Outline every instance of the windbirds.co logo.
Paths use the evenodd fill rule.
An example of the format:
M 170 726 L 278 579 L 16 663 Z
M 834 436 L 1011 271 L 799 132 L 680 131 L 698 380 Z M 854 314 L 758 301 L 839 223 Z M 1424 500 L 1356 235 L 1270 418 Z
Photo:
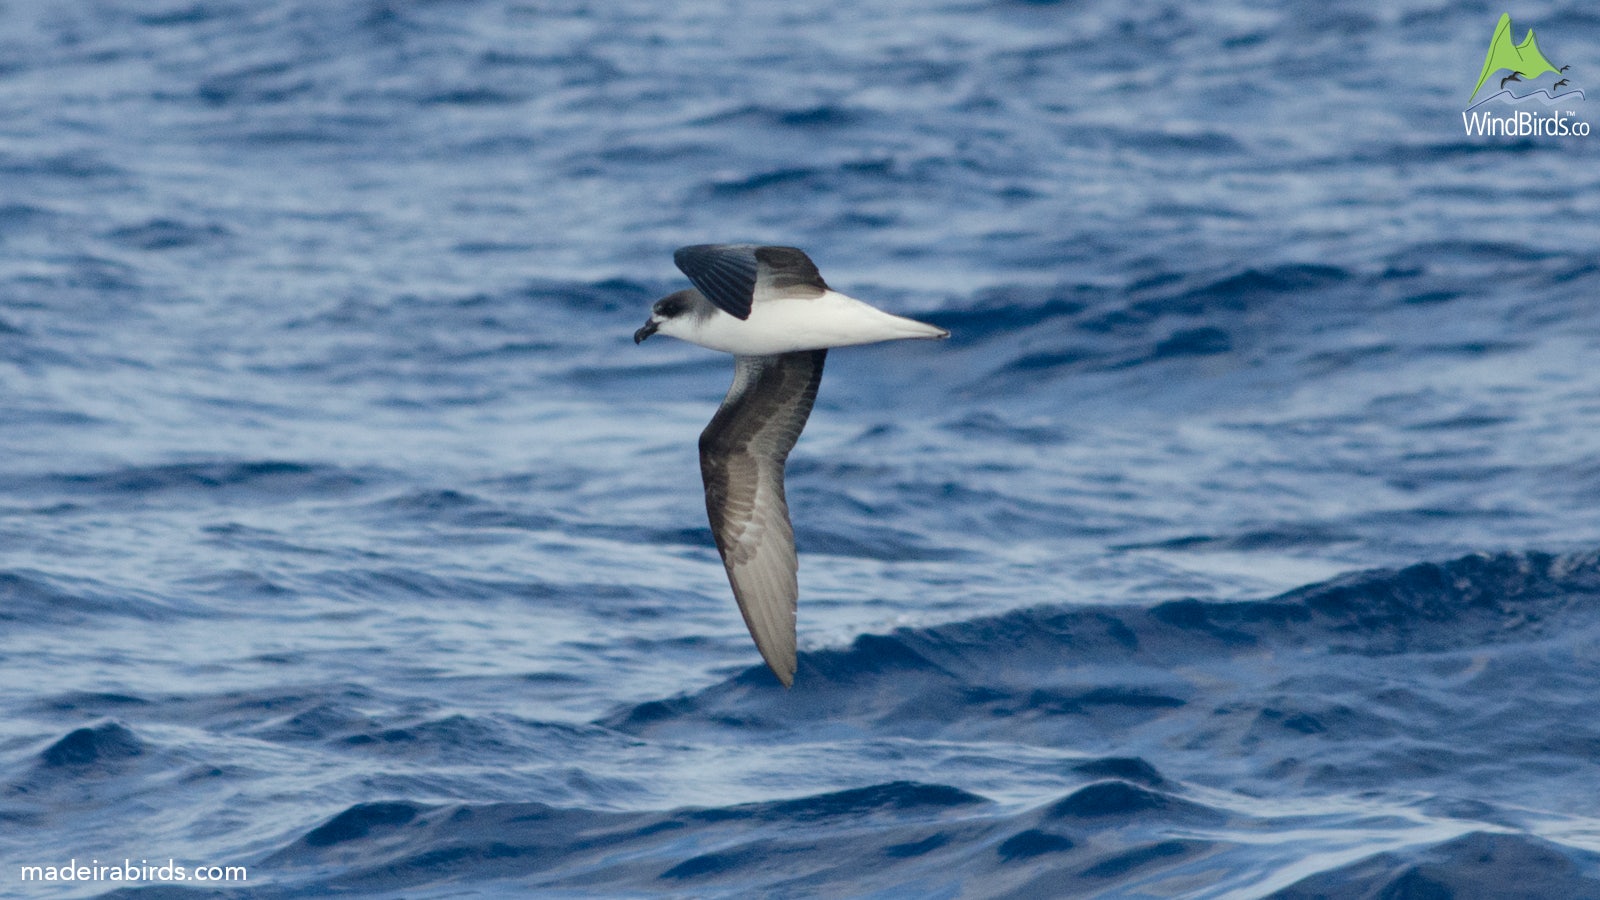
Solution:
M 1571 105 L 1585 99 L 1584 92 L 1573 84 L 1568 74 L 1571 65 L 1556 66 L 1542 52 L 1531 27 L 1521 43 L 1513 43 L 1511 15 L 1502 14 L 1491 39 L 1477 83 L 1468 99 L 1469 106 L 1461 113 L 1467 136 L 1572 136 L 1587 137 L 1591 128 L 1588 123 L 1577 119 Z M 1511 105 L 1535 100 L 1552 109 L 1545 113 L 1518 109 L 1502 116 L 1479 108 L 1497 99 Z M 1475 100 L 1485 88 L 1498 85 L 1497 91 Z

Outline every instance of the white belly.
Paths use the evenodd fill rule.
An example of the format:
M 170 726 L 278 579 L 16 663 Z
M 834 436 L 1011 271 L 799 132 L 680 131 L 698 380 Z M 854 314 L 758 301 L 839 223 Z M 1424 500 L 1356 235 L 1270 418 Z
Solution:
M 818 298 L 765 300 L 754 303 L 749 319 L 740 320 L 719 311 L 701 323 L 689 340 L 702 346 L 738 355 L 763 355 L 855 345 L 902 339 L 946 337 L 948 333 L 937 327 L 890 314 L 843 294 L 828 291 Z

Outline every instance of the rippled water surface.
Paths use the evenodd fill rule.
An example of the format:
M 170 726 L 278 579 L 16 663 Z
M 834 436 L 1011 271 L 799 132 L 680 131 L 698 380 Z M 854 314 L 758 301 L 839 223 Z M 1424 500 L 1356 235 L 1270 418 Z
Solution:
M 30 884 L 22 867 L 133 860 L 248 869 L 225 896 L 1600 897 L 1600 138 L 1472 138 L 1459 121 L 1500 7 L 1417 4 L 844 3 L 94 2 L 0 1 L 0 685 L 0 896 L 96 896 L 127 883 Z M 835 288 L 950 329 L 953 339 L 837 350 L 787 480 L 801 557 L 800 672 L 786 693 L 761 664 L 733 603 L 704 519 L 695 442 L 731 377 L 727 357 L 665 339 L 631 343 L 653 299 L 684 284 L 670 257 L 678 245 L 738 239 L 804 246 Z M 1576 85 L 1600 91 L 1600 19 L 1580 3 L 1511 10 Z M 210 885 L 143 880 L 131 896 L 208 897 Z

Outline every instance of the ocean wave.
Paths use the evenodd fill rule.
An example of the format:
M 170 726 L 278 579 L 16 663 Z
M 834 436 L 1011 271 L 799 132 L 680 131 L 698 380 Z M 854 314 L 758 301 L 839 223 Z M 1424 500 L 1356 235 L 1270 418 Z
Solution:
M 366 486 L 372 476 L 334 466 L 279 460 L 221 460 L 129 466 L 99 471 L 8 477 L 7 488 L 22 495 L 63 495 L 95 498 L 112 502 L 122 499 L 174 498 L 185 495 L 191 498 L 232 499 L 247 497 L 260 501 L 294 502 L 310 496 L 342 495 Z
M 215 615 L 215 611 L 187 600 L 157 596 L 145 591 L 118 587 L 84 576 L 53 574 L 29 570 L 0 570 L 0 621 L 14 628 L 27 627 L 57 628 L 79 626 L 92 621 L 126 619 L 154 622 L 168 621 L 178 617 Z
M 134 225 L 121 226 L 109 232 L 108 237 L 114 241 L 130 248 L 145 251 L 157 251 L 184 248 L 204 244 L 228 237 L 232 234 L 227 228 L 216 224 L 198 224 L 166 218 L 157 217 Z
M 1565 556 L 1528 553 L 1470 556 L 1444 563 L 1354 574 L 1266 599 L 1249 601 L 1174 600 L 1145 607 L 1044 606 L 946 625 L 859 636 L 849 647 L 802 652 L 794 690 L 785 692 L 758 666 L 699 692 L 619 709 L 598 723 L 623 732 L 658 739 L 769 741 L 844 721 L 876 733 L 945 740 L 1011 740 L 1110 752 L 1176 730 L 1193 735 L 1179 755 L 1205 771 L 1242 752 L 1281 788 L 1285 780 L 1349 789 L 1378 785 L 1447 783 L 1463 769 L 1493 774 L 1511 796 L 1530 786 L 1514 764 L 1528 748 L 1513 720 L 1562 721 L 1584 702 L 1578 685 L 1597 673 L 1581 663 L 1552 679 L 1548 667 L 1600 632 L 1600 553 Z M 1589 735 L 1576 743 L 1539 752 L 1579 768 Z M 1382 759 L 1359 763 L 1373 739 L 1387 742 Z M 1484 740 L 1486 717 L 1502 721 L 1498 739 Z M 1539 789 L 1547 802 L 1560 792 L 1547 784 Z M 1259 668 L 1263 657 L 1280 660 L 1277 667 Z
M 79 774 L 90 768 L 104 769 L 116 765 L 119 761 L 142 755 L 145 746 L 130 729 L 117 722 L 108 722 L 95 726 L 88 726 L 74 730 L 41 752 L 39 758 L 43 767 L 54 769 L 70 769 Z
M 274 895 L 305 896 L 328 890 L 369 893 L 425 889 L 441 877 L 499 884 L 503 889 L 736 896 L 753 891 L 818 894 L 888 891 L 926 896 L 1083 896 L 1188 886 L 1182 892 L 1233 888 L 1283 898 L 1358 894 L 1424 888 L 1454 892 L 1469 884 L 1513 891 L 1531 885 L 1539 896 L 1589 896 L 1597 889 L 1596 855 L 1524 835 L 1469 830 L 1446 839 L 1409 837 L 1398 848 L 1371 852 L 1357 861 L 1306 876 L 1304 861 L 1277 856 L 1246 836 L 1275 828 L 1307 829 L 1318 818 L 1357 829 L 1362 821 L 1346 812 L 1275 817 L 1250 815 L 1119 780 L 1093 781 L 1042 805 L 1013 810 L 949 785 L 899 781 L 789 799 L 713 808 L 686 807 L 658 812 L 611 812 L 533 803 L 437 804 L 405 800 L 370 801 L 347 807 L 261 861 L 276 874 Z
M 1600 879 L 1593 874 L 1600 869 L 1600 855 L 1524 835 L 1475 831 L 1453 839 L 1400 851 L 1376 854 L 1327 872 L 1315 874 L 1270 895 L 1271 900 L 1310 900 L 1329 897 L 1497 897 L 1556 898 L 1600 897 Z
M 686 808 L 657 812 L 622 813 L 554 807 L 532 803 L 439 806 L 400 800 L 363 803 L 344 809 L 265 861 L 290 879 L 336 861 L 362 860 L 357 869 L 334 880 L 347 890 L 394 890 L 421 884 L 441 870 L 483 878 L 512 880 L 525 886 L 567 886 L 602 892 L 639 890 L 738 892 L 740 885 L 836 885 L 875 870 L 885 886 L 931 875 L 944 857 L 939 848 L 969 848 L 975 836 L 1003 831 L 1005 825 L 981 821 L 995 806 L 980 796 L 945 785 L 898 781 L 796 798 L 713 808 Z M 1013 840 L 992 864 L 1041 852 L 1039 838 L 1004 836 Z M 775 850 L 787 863 L 773 866 Z
M 783 127 L 801 130 L 821 130 L 857 124 L 867 117 L 864 112 L 849 105 L 836 103 L 818 103 L 810 105 L 786 106 L 747 104 L 707 114 L 684 124 L 693 127 L 739 126 L 744 127 Z
M 1352 574 L 1269 598 L 1229 602 L 1178 600 L 1142 607 L 1037 607 L 997 616 L 859 637 L 849 648 L 803 652 L 797 686 L 785 692 L 758 666 L 700 692 L 631 705 L 553 741 L 520 733 L 552 726 L 451 715 L 385 725 L 304 697 L 300 709 L 259 732 L 267 740 L 336 741 L 348 751 L 406 760 L 465 755 L 489 766 L 529 745 L 581 747 L 603 733 L 622 733 L 645 741 L 735 747 L 804 741 L 819 728 L 938 741 L 1008 741 L 1085 753 L 1059 769 L 1078 786 L 1041 802 L 1004 804 L 952 783 L 897 781 L 734 805 L 625 811 L 529 803 L 442 803 L 398 797 L 348 805 L 265 857 L 285 897 L 332 889 L 368 892 L 420 889 L 441 877 L 538 889 L 737 895 L 757 891 L 899 890 L 989 896 L 1126 892 L 1179 883 L 1291 897 L 1469 883 L 1512 886 L 1527 877 L 1568 897 L 1593 892 L 1599 857 L 1534 835 L 1549 810 L 1578 787 L 1594 735 L 1553 743 L 1513 724 L 1566 722 L 1594 673 L 1569 655 L 1600 632 L 1600 558 L 1597 554 L 1498 554 Z M 1320 797 L 1447 793 L 1465 777 L 1496 786 L 1470 805 L 1432 802 L 1380 825 L 1368 801 L 1320 801 L 1314 811 L 1288 800 L 1259 802 L 1243 764 L 1276 796 L 1306 788 Z M 1315 845 L 1345 863 L 1307 874 L 1302 855 Z M 1295 846 L 1264 844 L 1248 836 L 1287 828 L 1302 836 Z M 1094 752 L 1131 746 L 1167 760 L 1159 770 L 1144 757 Z M 1198 787 L 1227 779 L 1244 793 Z M 1539 664 L 1569 666 L 1560 679 Z

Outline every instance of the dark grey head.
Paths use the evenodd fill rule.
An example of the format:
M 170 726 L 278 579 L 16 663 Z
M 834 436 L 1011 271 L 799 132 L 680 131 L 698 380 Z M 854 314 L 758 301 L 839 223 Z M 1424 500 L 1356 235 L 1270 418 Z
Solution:
M 667 323 L 675 322 L 681 327 L 705 301 L 699 293 L 691 288 L 676 292 L 658 300 L 653 304 L 651 318 L 635 332 L 634 339 L 636 344 L 661 330 L 666 325 L 668 335 L 677 330 Z

